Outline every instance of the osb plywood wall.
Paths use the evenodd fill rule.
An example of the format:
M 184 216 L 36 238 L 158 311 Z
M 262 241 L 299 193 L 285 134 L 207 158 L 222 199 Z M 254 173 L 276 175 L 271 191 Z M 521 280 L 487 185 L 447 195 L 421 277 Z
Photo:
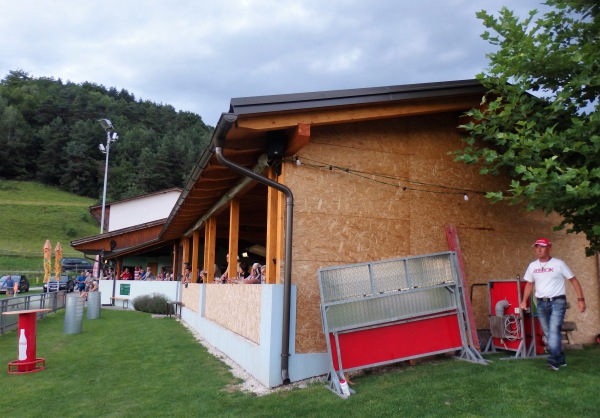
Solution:
M 312 128 L 310 144 L 298 152 L 302 165 L 289 164 L 286 168 L 286 183 L 294 192 L 293 282 L 298 285 L 296 348 L 299 353 L 327 351 L 322 330 L 317 270 L 324 267 L 450 250 L 445 235 L 445 225 L 453 225 L 457 227 L 469 284 L 484 283 L 491 279 L 509 279 L 523 274 L 528 263 L 535 258 L 531 245 L 538 236 L 549 236 L 555 243 L 554 256 L 565 259 L 576 273 L 586 292 L 588 311 L 583 314 L 570 310 L 567 319 L 577 321 L 579 330 L 573 335 L 575 342 L 590 342 L 598 332 L 598 274 L 594 259 L 584 257 L 585 240 L 579 237 L 552 232 L 552 226 L 558 223 L 558 218 L 524 211 L 518 207 L 501 204 L 492 205 L 482 194 L 468 192 L 469 201 L 464 200 L 463 192 L 427 184 L 477 191 L 497 190 L 502 187 L 502 178 L 480 176 L 475 168 L 456 163 L 448 153 L 462 146 L 456 127 L 458 122 L 456 113 Z M 487 292 L 482 296 L 473 299 L 477 328 L 489 328 Z M 347 172 L 336 167 L 359 171 L 355 173 Z M 568 297 L 573 300 L 572 288 Z
M 261 286 L 244 285 L 236 284 L 211 284 L 206 287 L 205 317 L 234 332 L 258 344 L 260 343 L 260 323 L 261 301 Z
M 199 300 L 199 296 L 200 284 L 193 283 L 189 283 L 188 287 L 182 286 L 182 302 L 185 307 L 195 312 L 198 312 L 199 306 L 198 307 Z

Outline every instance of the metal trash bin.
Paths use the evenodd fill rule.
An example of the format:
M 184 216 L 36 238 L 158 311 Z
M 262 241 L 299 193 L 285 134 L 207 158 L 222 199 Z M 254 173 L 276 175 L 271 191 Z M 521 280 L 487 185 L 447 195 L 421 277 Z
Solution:
M 79 296 L 75 295 L 69 295 L 66 299 L 64 331 L 65 334 L 76 334 L 82 332 L 83 315 L 85 299 Z
M 101 303 L 101 292 L 97 291 L 93 292 L 89 292 L 87 299 L 87 319 L 97 319 L 100 317 Z

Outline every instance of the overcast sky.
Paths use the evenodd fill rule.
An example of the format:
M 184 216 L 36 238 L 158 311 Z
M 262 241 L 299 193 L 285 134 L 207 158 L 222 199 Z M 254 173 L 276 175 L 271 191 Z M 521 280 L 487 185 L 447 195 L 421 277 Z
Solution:
M 525 17 L 530 9 L 541 8 L 540 0 L 167 0 L 0 0 L 0 78 L 4 78 L 10 70 L 24 70 L 34 77 L 52 77 L 79 83 L 86 81 L 127 90 L 137 98 L 174 106 L 178 110 L 197 112 L 207 124 L 214 126 L 222 112 L 228 111 L 230 98 L 239 97 L 408 84 L 414 83 L 470 79 L 485 68 L 491 46 L 479 37 L 485 28 L 474 13 L 482 9 L 496 13 L 503 5 Z

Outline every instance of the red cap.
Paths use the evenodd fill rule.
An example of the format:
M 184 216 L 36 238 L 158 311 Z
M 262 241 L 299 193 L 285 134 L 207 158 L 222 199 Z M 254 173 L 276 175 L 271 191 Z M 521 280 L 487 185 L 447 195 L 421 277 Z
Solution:
M 537 246 L 537 245 L 545 247 L 552 247 L 552 243 L 546 238 L 538 238 L 534 244 L 533 246 Z

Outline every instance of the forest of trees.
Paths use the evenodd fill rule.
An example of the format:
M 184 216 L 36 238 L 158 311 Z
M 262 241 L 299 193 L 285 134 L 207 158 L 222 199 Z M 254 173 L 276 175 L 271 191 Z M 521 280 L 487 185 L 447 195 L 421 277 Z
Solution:
M 112 201 L 174 187 L 181 187 L 210 140 L 213 128 L 205 124 L 199 115 L 189 112 L 177 111 L 171 106 L 138 100 L 126 90 L 119 90 L 88 82 L 77 84 L 52 78 L 35 78 L 21 70 L 11 72 L 0 81 L 0 179 L 36 181 L 79 195 L 101 199 L 104 175 L 105 157 L 98 146 L 106 143 L 106 135 L 97 121 L 103 118 L 110 119 L 120 137 L 110 148 L 107 200 Z

